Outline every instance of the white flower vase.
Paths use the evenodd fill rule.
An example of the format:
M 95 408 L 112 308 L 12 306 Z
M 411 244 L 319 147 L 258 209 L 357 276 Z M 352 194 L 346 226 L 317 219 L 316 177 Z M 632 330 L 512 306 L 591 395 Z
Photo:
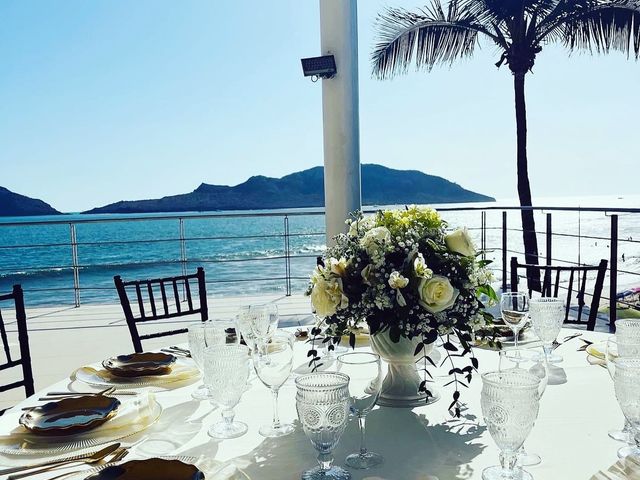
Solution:
M 439 400 L 440 396 L 430 383 L 427 387 L 433 396 L 427 401 L 425 393 L 419 392 L 419 386 L 423 379 L 419 373 L 415 363 L 417 359 L 414 355 L 415 349 L 421 340 L 418 336 L 410 340 L 404 337 L 400 338 L 399 342 L 394 342 L 390 339 L 388 331 L 371 336 L 371 344 L 373 351 L 379 355 L 388 365 L 387 374 L 383 382 L 380 396 L 377 405 L 402 408 L 410 408 L 433 403 Z M 425 346 L 419 357 L 423 354 L 428 355 L 433 351 L 433 343 Z

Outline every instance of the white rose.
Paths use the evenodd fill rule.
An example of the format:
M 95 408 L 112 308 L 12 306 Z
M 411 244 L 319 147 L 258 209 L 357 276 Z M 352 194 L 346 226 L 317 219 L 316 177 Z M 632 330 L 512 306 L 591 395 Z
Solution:
M 433 274 L 433 271 L 427 267 L 426 263 L 422 254 L 418 252 L 418 254 L 414 261 L 414 271 L 417 277 L 426 278 L 431 278 Z
M 335 314 L 337 310 L 346 308 L 348 305 L 348 299 L 344 294 L 341 278 L 332 278 L 328 280 L 322 275 L 316 275 L 313 279 L 313 285 L 310 297 L 313 306 L 317 315 L 324 318 Z
M 358 220 L 353 220 L 350 224 L 348 235 L 352 237 L 357 237 L 359 232 L 361 233 L 364 232 L 373 226 L 375 219 L 372 215 L 367 217 L 364 217 Z
M 362 246 L 370 255 L 378 250 L 381 246 L 383 247 L 391 242 L 391 235 L 389 230 L 385 227 L 374 227 L 366 232 L 360 242 Z
M 409 282 L 409 280 L 396 271 L 392 271 L 389 278 L 388 283 L 390 287 L 394 289 L 398 289 L 405 288 Z
M 475 248 L 466 228 L 460 229 L 446 236 L 444 240 L 447 247 L 450 251 L 469 257 L 475 256 L 476 252 Z
M 343 256 L 339 260 L 334 258 L 329 258 L 329 265 L 331 273 L 336 275 L 342 277 L 346 274 L 346 271 L 348 264 L 347 260 Z
M 419 304 L 431 313 L 436 313 L 441 312 L 453 306 L 460 292 L 452 286 L 448 278 L 438 275 L 428 279 L 422 279 L 418 287 L 418 291 L 420 299 Z

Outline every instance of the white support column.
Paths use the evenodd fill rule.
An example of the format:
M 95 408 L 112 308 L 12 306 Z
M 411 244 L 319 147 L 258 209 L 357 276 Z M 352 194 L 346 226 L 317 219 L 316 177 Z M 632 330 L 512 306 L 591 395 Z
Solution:
M 350 213 L 361 208 L 361 189 L 359 135 L 358 45 L 357 18 L 357 0 L 320 0 L 321 41 L 322 55 L 335 55 L 337 75 L 323 82 L 324 181 L 327 245 L 332 244 L 332 237 L 345 231 L 345 221 Z

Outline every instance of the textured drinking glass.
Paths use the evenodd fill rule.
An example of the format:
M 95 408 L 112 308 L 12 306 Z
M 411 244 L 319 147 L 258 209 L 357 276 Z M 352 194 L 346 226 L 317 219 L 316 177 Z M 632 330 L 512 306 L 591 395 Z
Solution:
M 630 425 L 631 429 L 631 435 L 634 440 L 634 444 L 621 448 L 618 452 L 618 457 L 623 458 L 630 455 L 636 456 L 640 455 L 640 359 L 636 358 L 624 358 L 620 357 L 615 360 L 614 384 L 616 397 L 626 419 Z
M 250 360 L 248 347 L 236 344 L 221 344 L 205 348 L 204 361 L 205 383 L 209 386 L 210 400 L 220 406 L 223 420 L 213 425 L 208 432 L 211 437 L 225 439 L 238 437 L 247 432 L 247 425 L 241 422 L 234 421 L 234 414 L 233 409 L 239 402 L 242 395 L 246 389 L 249 372 L 249 366 Z
M 606 340 L 605 347 L 605 360 L 608 371 L 613 381 L 615 375 L 616 360 L 620 357 L 618 343 L 616 338 L 618 334 L 612 335 Z M 622 429 L 616 429 L 608 431 L 608 436 L 614 440 L 626 443 L 633 443 L 632 430 L 630 423 L 625 416 L 625 422 Z M 623 347 L 622 351 L 628 355 L 624 358 L 638 358 L 638 355 L 633 356 L 628 354 L 640 349 L 640 343 L 634 344 L 627 342 Z
M 375 405 L 378 399 L 382 384 L 382 373 L 380 356 L 374 353 L 360 352 L 353 352 L 337 356 L 337 371 L 349 376 L 349 392 L 351 401 L 350 408 L 351 413 L 357 417 L 360 431 L 360 452 L 348 455 L 345 461 L 346 465 L 356 469 L 367 469 L 383 463 L 383 458 L 380 454 L 368 451 L 365 444 L 366 417 Z
M 236 328 L 238 332 L 250 350 L 253 351 L 255 348 L 255 336 L 251 327 L 250 306 L 242 306 L 239 311 L 236 318 Z
M 623 319 L 615 321 L 616 333 L 616 339 L 619 355 L 626 357 L 640 357 L 640 319 Z
M 273 397 L 273 419 L 271 424 L 263 426 L 259 429 L 259 433 L 266 437 L 278 437 L 286 435 L 294 431 L 293 425 L 280 423 L 278 412 L 278 393 L 280 388 L 287 380 L 292 370 L 293 354 L 295 339 L 294 335 L 278 329 L 273 335 L 271 341 L 267 344 L 255 349 L 253 353 L 253 362 L 256 374 L 263 384 L 271 390 Z
M 337 372 L 324 372 L 304 375 L 297 378 L 295 382 L 297 387 L 296 404 L 298 416 L 305 433 L 319 453 L 318 458 L 318 466 L 303 473 L 301 479 L 306 480 L 348 480 L 352 477 L 349 472 L 340 467 L 332 465 L 333 461 L 332 451 L 338 443 L 346 427 L 351 403 L 348 386 L 349 379 L 347 375 Z
M 529 307 L 529 312 L 532 326 L 535 333 L 543 344 L 544 354 L 548 363 L 558 363 L 562 361 L 562 357 L 553 352 L 553 344 L 561 330 L 565 314 L 565 309 L 563 301 L 557 298 L 549 297 L 541 298 L 531 299 Z
M 483 387 L 481 393 L 481 405 L 482 413 L 490 434 L 500 450 L 500 465 L 487 468 L 482 473 L 482 480 L 510 480 L 514 479 L 529 480 L 533 478 L 529 473 L 516 467 L 518 452 L 531 431 L 538 414 L 540 378 L 525 370 L 517 368 L 482 374 Z
M 518 345 L 518 338 L 520 330 L 524 327 L 528 319 L 529 307 L 529 298 L 527 294 L 522 292 L 506 292 L 501 295 L 501 300 L 500 304 L 502 320 L 510 327 L 514 334 L 514 359 L 519 360 L 521 356 Z
M 207 347 L 219 344 L 234 343 L 239 343 L 239 339 L 235 333 L 233 321 L 228 320 L 213 320 L 211 321 L 194 323 L 188 327 L 188 343 L 191 356 L 200 371 L 204 373 L 204 351 Z M 209 398 L 208 390 L 206 382 L 191 394 L 193 398 L 199 400 L 203 400 Z

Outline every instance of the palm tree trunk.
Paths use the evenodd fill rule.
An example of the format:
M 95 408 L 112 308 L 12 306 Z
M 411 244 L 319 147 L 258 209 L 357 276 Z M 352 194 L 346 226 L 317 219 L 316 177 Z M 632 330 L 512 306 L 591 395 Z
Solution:
M 517 181 L 518 191 L 521 207 L 528 207 L 532 206 L 531 190 L 528 175 L 527 148 L 527 128 L 525 94 L 525 78 L 526 72 L 514 72 L 515 103 L 517 134 Z M 522 209 L 521 213 L 526 264 L 538 264 L 538 248 L 533 210 Z M 539 273 L 528 271 L 527 276 L 529 289 L 540 291 L 540 282 Z

